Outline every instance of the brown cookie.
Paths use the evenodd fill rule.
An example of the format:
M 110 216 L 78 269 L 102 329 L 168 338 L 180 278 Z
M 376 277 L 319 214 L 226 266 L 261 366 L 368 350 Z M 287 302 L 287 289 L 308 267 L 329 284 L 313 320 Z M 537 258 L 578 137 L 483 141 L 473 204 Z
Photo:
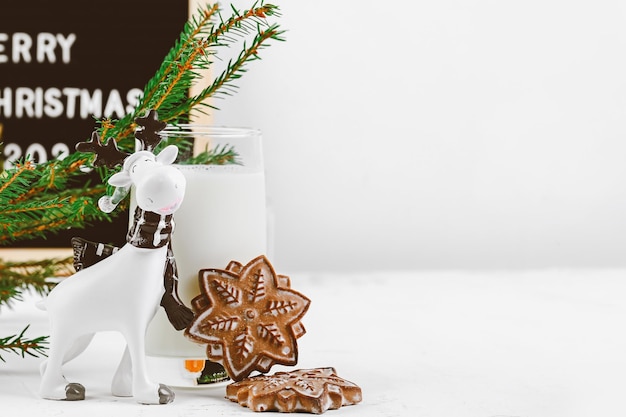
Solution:
M 199 272 L 201 294 L 191 301 L 197 315 L 184 333 L 195 341 L 207 344 L 207 355 L 209 360 L 222 364 L 232 379 L 238 381 L 248 376 L 253 371 L 267 372 L 275 363 L 290 366 L 296 365 L 298 354 L 296 340 L 306 332 L 300 321 L 308 308 L 311 300 L 291 289 L 288 277 L 277 275 L 265 256 L 259 256 L 243 267 L 239 262 L 231 262 L 225 270 L 206 269 Z
M 249 378 L 228 385 L 226 391 L 226 398 L 254 411 L 304 412 L 320 414 L 329 409 L 337 409 L 343 406 L 359 403 L 362 399 L 361 389 L 356 385 L 337 376 L 333 367 L 286 372 L 278 372 L 270 376 L 262 375 Z

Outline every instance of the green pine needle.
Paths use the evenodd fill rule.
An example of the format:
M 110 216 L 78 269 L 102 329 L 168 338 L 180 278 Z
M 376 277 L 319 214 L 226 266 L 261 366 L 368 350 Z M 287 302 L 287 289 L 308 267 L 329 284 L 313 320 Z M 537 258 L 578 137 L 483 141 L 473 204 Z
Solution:
M 198 165 L 225 165 L 232 164 L 239 165 L 238 155 L 234 147 L 226 145 L 222 145 L 212 149 L 206 149 L 194 156 L 190 157 L 181 163 L 183 165 L 191 164 Z
M 48 278 L 55 277 L 67 276 L 73 273 L 73 258 L 69 257 L 64 259 L 48 259 L 36 261 L 16 262 L 9 262 L 0 260 L 0 307 L 3 305 L 9 305 L 10 301 L 19 299 L 23 290 L 31 290 L 40 295 L 45 295 L 52 289 L 54 285 Z
M 0 350 L 11 352 L 19 355 L 23 358 L 27 355 L 34 357 L 46 356 L 45 351 L 47 348 L 48 340 L 48 336 L 42 336 L 31 339 L 24 336 L 30 325 L 27 325 L 20 333 L 6 337 L 0 339 Z M 4 358 L 0 354 L 0 360 L 6 362 Z

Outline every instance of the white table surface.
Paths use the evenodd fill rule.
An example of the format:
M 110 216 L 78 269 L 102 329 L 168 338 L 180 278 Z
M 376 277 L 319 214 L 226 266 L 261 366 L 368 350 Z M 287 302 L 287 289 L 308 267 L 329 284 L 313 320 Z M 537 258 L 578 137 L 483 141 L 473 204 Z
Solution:
M 275 367 L 271 371 L 329 366 L 334 366 L 340 376 L 360 385 L 363 391 L 363 403 L 325 413 L 331 416 L 354 416 L 529 417 L 626 416 L 626 270 L 544 270 L 520 272 L 464 272 L 458 271 L 331 274 L 290 274 L 293 288 L 307 295 L 313 302 L 303 322 L 308 331 L 299 341 L 300 364 L 293 368 Z M 36 394 L 39 382 L 38 367 L 42 359 L 22 359 L 13 354 L 0 352 L 7 362 L 0 364 L 0 410 L 1 415 L 90 416 L 252 416 L 252 411 L 224 399 L 225 388 L 176 389 L 176 399 L 172 404 L 161 406 L 138 405 L 130 398 L 116 398 L 109 395 L 109 384 L 123 348 L 123 340 L 115 333 L 99 334 L 85 353 L 65 366 L 68 379 L 83 383 L 87 389 L 87 399 L 78 403 L 40 400 Z M 34 308 L 35 296 L 27 296 L 25 301 L 0 311 L 0 336 L 14 334 L 30 323 L 29 337 L 47 334 L 47 314 Z

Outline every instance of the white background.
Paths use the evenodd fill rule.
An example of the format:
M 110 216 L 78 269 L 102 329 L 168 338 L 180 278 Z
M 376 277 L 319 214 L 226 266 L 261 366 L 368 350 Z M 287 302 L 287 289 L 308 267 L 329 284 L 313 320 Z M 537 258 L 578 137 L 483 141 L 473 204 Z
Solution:
M 615 0 L 585 1 L 465 1 L 339 1 L 279 1 L 287 41 L 261 51 L 262 60 L 251 63 L 236 96 L 214 103 L 221 108 L 214 116 L 215 124 L 255 126 L 264 132 L 268 198 L 275 215 L 275 263 L 288 270 L 378 270 L 424 268 L 512 268 L 625 266 L 626 144 L 626 3 Z M 243 9 L 252 2 L 234 1 Z

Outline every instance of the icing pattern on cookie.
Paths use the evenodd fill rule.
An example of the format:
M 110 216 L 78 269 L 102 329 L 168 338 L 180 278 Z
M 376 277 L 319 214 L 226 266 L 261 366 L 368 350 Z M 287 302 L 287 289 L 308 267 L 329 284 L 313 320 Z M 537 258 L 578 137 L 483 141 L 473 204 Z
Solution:
M 342 406 L 357 404 L 362 400 L 362 393 L 360 387 L 351 382 L 338 377 L 334 368 L 329 367 L 287 372 L 278 372 L 270 376 L 262 375 L 249 378 L 228 385 L 226 398 L 254 411 L 304 412 L 320 414 L 329 409 L 337 409 Z
M 246 377 L 253 371 L 267 372 L 275 364 L 292 366 L 296 364 L 298 355 L 296 339 L 306 333 L 300 321 L 308 309 L 310 301 L 307 297 L 291 289 L 288 277 L 276 274 L 272 266 L 265 256 L 259 256 L 243 267 L 239 262 L 231 262 L 225 270 L 211 269 L 201 270 L 199 274 L 201 294 L 191 302 L 197 314 L 185 333 L 188 337 L 198 342 L 207 344 L 207 355 L 210 360 L 222 364 L 232 379 L 237 381 Z

